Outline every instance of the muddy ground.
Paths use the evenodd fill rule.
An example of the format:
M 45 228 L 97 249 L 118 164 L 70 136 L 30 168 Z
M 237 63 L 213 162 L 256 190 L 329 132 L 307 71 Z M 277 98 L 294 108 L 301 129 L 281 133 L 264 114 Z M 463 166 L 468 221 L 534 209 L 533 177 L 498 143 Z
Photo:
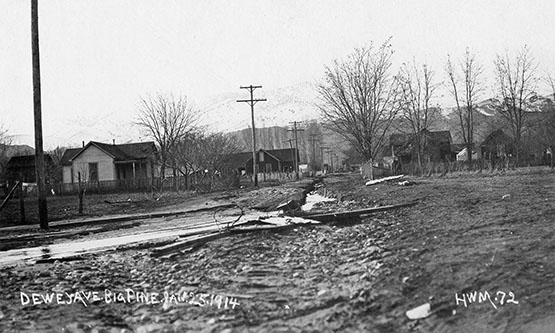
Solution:
M 298 227 L 281 231 L 237 234 L 165 257 L 151 257 L 149 249 L 120 250 L 87 256 L 75 261 L 31 265 L 23 263 L 0 268 L 0 332 L 188 332 L 555 332 L 555 173 L 542 169 L 520 169 L 505 173 L 461 174 L 438 178 L 411 178 L 412 186 L 401 186 L 393 182 L 366 187 L 358 175 L 328 176 L 316 191 L 339 200 L 319 207 L 322 211 L 347 210 L 419 200 L 417 205 L 332 224 Z M 219 199 L 255 206 L 280 192 L 280 187 L 220 194 Z M 426 303 L 431 303 L 431 315 L 418 320 L 409 320 L 405 312 Z M 32 294 L 60 293 L 61 304 L 33 304 Z M 83 300 L 72 297 L 76 291 L 83 291 Z M 140 292 L 148 293 L 150 302 L 138 296 Z M 98 300 L 93 301 L 92 292 L 98 292 Z M 45 303 L 37 294 L 35 303 Z

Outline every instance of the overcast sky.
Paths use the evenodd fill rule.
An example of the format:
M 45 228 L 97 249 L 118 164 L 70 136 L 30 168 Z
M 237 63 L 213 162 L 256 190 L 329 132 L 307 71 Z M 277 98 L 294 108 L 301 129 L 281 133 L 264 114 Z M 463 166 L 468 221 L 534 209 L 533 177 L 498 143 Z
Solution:
M 49 0 L 39 2 L 40 39 L 43 119 L 46 149 L 60 142 L 53 138 L 70 138 L 81 140 L 71 129 L 71 123 L 130 122 L 134 116 L 139 97 L 159 90 L 185 94 L 199 106 L 208 102 L 212 96 L 227 92 L 246 93 L 238 90 L 241 85 L 257 84 L 272 89 L 318 80 L 333 59 L 345 57 L 355 48 L 367 45 L 372 41 L 380 43 L 391 36 L 397 64 L 407 61 L 427 62 L 436 70 L 438 79 L 444 80 L 443 66 L 448 53 L 456 58 L 462 56 L 468 45 L 490 72 L 495 54 L 507 51 L 514 52 L 527 43 L 540 65 L 540 73 L 555 70 L 554 8 L 553 1 L 445 1 L 396 1 L 392 0 L 374 1 L 288 1 L 282 0 L 268 1 L 254 0 L 234 1 L 182 0 L 178 1 L 112 0 L 107 1 Z M 32 144 L 33 126 L 32 80 L 29 0 L 3 0 L 0 9 L 0 30 L 2 34 L 2 46 L 0 50 L 0 120 L 19 143 Z M 492 87 L 493 80 L 486 82 Z

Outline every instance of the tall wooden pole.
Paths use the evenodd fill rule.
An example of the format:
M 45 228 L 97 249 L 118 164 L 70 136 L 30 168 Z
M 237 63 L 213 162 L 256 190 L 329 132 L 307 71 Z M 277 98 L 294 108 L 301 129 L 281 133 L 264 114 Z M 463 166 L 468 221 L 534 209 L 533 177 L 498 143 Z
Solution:
M 254 117 L 254 105 L 258 102 L 262 101 L 266 101 L 266 99 L 254 99 L 253 91 L 258 88 L 262 88 L 262 86 L 255 86 L 252 85 L 248 86 L 241 86 L 240 89 L 248 89 L 250 92 L 250 100 L 237 100 L 237 102 L 244 102 L 248 103 L 251 107 L 252 132 L 252 144 L 253 166 L 253 172 L 254 186 L 258 186 L 258 179 L 256 157 L 256 137 Z
M 36 178 L 38 193 L 38 204 L 40 225 L 41 229 L 48 230 L 48 220 L 46 194 L 45 177 L 45 169 L 43 145 L 42 123 L 41 106 L 41 94 L 40 71 L 39 41 L 38 20 L 38 0 L 31 0 L 32 50 L 33 88 L 34 117 L 35 139 L 35 162 Z
M 291 131 L 294 132 L 295 147 L 296 151 L 295 156 L 295 174 L 296 180 L 299 180 L 299 156 L 298 139 L 297 132 L 300 131 L 304 131 L 304 129 L 298 129 L 296 125 L 302 122 L 295 121 L 291 122 L 289 122 L 293 124 L 293 129 L 287 131 Z

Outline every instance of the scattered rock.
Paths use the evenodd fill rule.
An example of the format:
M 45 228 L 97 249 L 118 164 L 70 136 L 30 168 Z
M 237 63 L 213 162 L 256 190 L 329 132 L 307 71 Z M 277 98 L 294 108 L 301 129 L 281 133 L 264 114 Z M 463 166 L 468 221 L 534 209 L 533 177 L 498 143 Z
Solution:
M 406 315 L 409 319 L 414 320 L 420 319 L 428 317 L 431 313 L 431 305 L 430 303 L 426 303 L 422 305 L 412 309 L 406 312 Z

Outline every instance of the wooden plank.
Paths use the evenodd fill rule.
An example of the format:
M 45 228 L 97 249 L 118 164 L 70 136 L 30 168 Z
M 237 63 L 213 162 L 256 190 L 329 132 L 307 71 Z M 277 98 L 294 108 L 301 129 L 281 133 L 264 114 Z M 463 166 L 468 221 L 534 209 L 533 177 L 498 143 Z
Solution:
M 381 183 L 387 181 L 395 180 L 400 179 L 404 177 L 404 175 L 400 175 L 396 176 L 392 176 L 379 179 L 375 180 L 371 180 L 365 183 L 367 184 L 364 185 L 369 186 Z
M 392 205 L 363 209 L 350 211 L 314 214 L 308 214 L 301 216 L 309 219 L 318 221 L 322 222 L 326 222 L 353 217 L 384 211 L 405 207 L 413 206 L 413 205 L 417 204 L 417 200 L 412 202 Z
M 192 236 L 185 239 L 185 240 L 174 243 L 154 249 L 152 250 L 151 255 L 155 257 L 162 256 L 172 252 L 181 250 L 182 249 L 206 243 L 206 242 L 224 237 L 230 234 L 229 232 L 219 232 L 205 235 L 196 236 Z
M 17 182 L 3 201 L 1 205 L 0 206 L 0 210 L 2 210 L 2 209 L 9 200 L 13 195 L 15 191 L 21 182 L 22 181 L 17 181 Z

